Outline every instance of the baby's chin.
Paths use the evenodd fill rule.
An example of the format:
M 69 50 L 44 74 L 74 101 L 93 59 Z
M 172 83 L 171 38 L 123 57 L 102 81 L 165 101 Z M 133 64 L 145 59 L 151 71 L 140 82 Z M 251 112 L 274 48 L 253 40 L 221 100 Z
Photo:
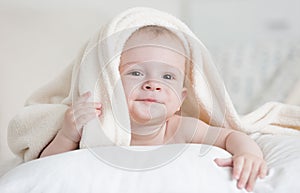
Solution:
M 166 108 L 164 104 L 157 103 L 143 102 L 138 101 L 134 101 L 130 106 L 129 109 L 131 120 L 138 124 L 144 125 L 158 123 L 158 124 L 161 123 L 166 120 L 167 114 Z

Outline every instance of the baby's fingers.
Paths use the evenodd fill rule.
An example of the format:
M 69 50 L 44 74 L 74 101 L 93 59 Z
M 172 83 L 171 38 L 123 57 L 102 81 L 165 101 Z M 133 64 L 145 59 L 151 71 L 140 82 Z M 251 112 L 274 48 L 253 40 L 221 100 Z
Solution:
M 88 101 L 86 100 L 91 96 L 91 92 L 89 91 L 85 93 L 80 96 L 76 102 L 78 104 Z
M 252 168 L 252 169 L 249 179 L 247 183 L 247 188 L 246 186 L 247 191 L 253 191 L 255 185 L 256 179 L 257 181 L 258 174 L 260 167 L 260 165 L 259 164 L 255 164 Z
M 82 110 L 87 110 L 91 109 L 95 110 L 96 109 L 100 109 L 102 106 L 102 104 L 98 102 L 84 102 L 86 103 L 82 103 L 73 105 L 73 108 L 75 112 Z
M 94 109 L 96 108 L 81 108 L 83 109 L 76 110 L 74 113 L 74 119 L 78 120 L 78 118 L 83 116 L 87 114 L 93 114 L 99 116 L 102 111 L 102 109 L 100 108 Z
M 243 166 L 242 173 L 241 171 L 240 177 L 238 181 L 238 187 L 240 188 L 244 188 L 249 179 L 250 174 L 252 169 L 252 161 L 249 161 L 245 160 Z
M 224 158 L 226 159 L 220 158 L 216 158 L 214 161 L 216 162 L 218 166 L 223 167 L 228 167 L 233 165 L 233 161 L 232 158 Z
M 263 178 L 267 175 L 268 169 L 266 162 L 264 161 L 261 166 L 259 172 L 259 177 L 262 179 Z
M 240 175 L 242 171 L 244 164 L 244 158 L 242 157 L 238 157 L 234 159 L 233 162 L 233 178 L 237 179 L 237 181 L 240 177 Z
M 95 111 L 97 112 L 95 115 L 94 111 L 93 113 L 88 113 L 81 116 L 77 118 L 76 123 L 77 128 L 80 129 L 88 122 L 96 117 L 97 114 L 98 117 L 101 113 L 101 111 Z

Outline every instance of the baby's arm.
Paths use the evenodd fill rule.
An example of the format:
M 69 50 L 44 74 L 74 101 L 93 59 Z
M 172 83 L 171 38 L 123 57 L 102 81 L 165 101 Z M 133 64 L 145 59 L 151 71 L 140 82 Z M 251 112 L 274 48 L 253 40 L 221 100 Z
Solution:
M 198 121 L 197 129 L 192 137 L 190 137 L 192 143 L 200 143 L 213 145 L 225 149 L 233 155 L 231 159 L 216 159 L 215 162 L 220 166 L 233 166 L 233 177 L 238 180 L 238 184 L 237 184 L 239 188 L 245 188 L 249 191 L 253 190 L 254 185 L 256 180 L 258 176 L 262 178 L 266 175 L 267 171 L 267 166 L 264 160 L 262 151 L 256 143 L 250 137 L 243 133 L 230 129 L 209 126 L 202 121 Z M 192 129 L 188 132 L 191 133 Z
M 66 111 L 64 119 L 62 128 L 58 132 L 54 138 L 44 149 L 39 156 L 42 157 L 65 152 L 73 150 L 78 149 L 79 143 L 81 136 L 83 126 L 89 121 L 97 116 L 100 116 L 101 112 L 101 104 L 99 103 L 87 102 L 87 100 L 90 96 L 89 92 L 84 94 Z

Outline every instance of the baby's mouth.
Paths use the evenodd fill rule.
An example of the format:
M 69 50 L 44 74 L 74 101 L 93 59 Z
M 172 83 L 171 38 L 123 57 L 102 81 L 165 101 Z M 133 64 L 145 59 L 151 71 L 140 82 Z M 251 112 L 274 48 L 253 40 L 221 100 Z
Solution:
M 151 98 L 146 98 L 144 99 L 136 99 L 136 101 L 145 102 L 154 103 L 158 103 L 163 104 L 163 103 L 158 101 L 158 100 Z

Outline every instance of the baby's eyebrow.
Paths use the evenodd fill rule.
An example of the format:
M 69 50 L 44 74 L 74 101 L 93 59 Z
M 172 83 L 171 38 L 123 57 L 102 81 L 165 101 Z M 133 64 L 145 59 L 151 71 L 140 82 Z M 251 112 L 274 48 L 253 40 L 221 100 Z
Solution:
M 128 62 L 124 64 L 122 64 L 121 63 L 120 68 L 125 66 L 129 66 L 135 64 L 142 63 L 139 61 L 130 61 L 132 62 Z
M 171 67 L 170 67 L 165 71 L 170 71 L 168 72 L 172 73 L 177 76 L 184 75 L 184 72 L 183 72 L 177 68 Z
M 124 68 L 129 67 L 132 65 L 140 63 L 139 61 L 130 61 L 132 62 L 128 62 L 124 64 L 119 65 L 119 70 L 120 72 L 124 70 Z
M 120 66 L 119 64 L 119 70 L 121 70 L 125 68 L 126 67 L 130 67 L 132 65 L 141 64 L 150 62 L 154 62 L 151 60 L 147 61 L 132 61 L 122 64 L 122 62 Z

